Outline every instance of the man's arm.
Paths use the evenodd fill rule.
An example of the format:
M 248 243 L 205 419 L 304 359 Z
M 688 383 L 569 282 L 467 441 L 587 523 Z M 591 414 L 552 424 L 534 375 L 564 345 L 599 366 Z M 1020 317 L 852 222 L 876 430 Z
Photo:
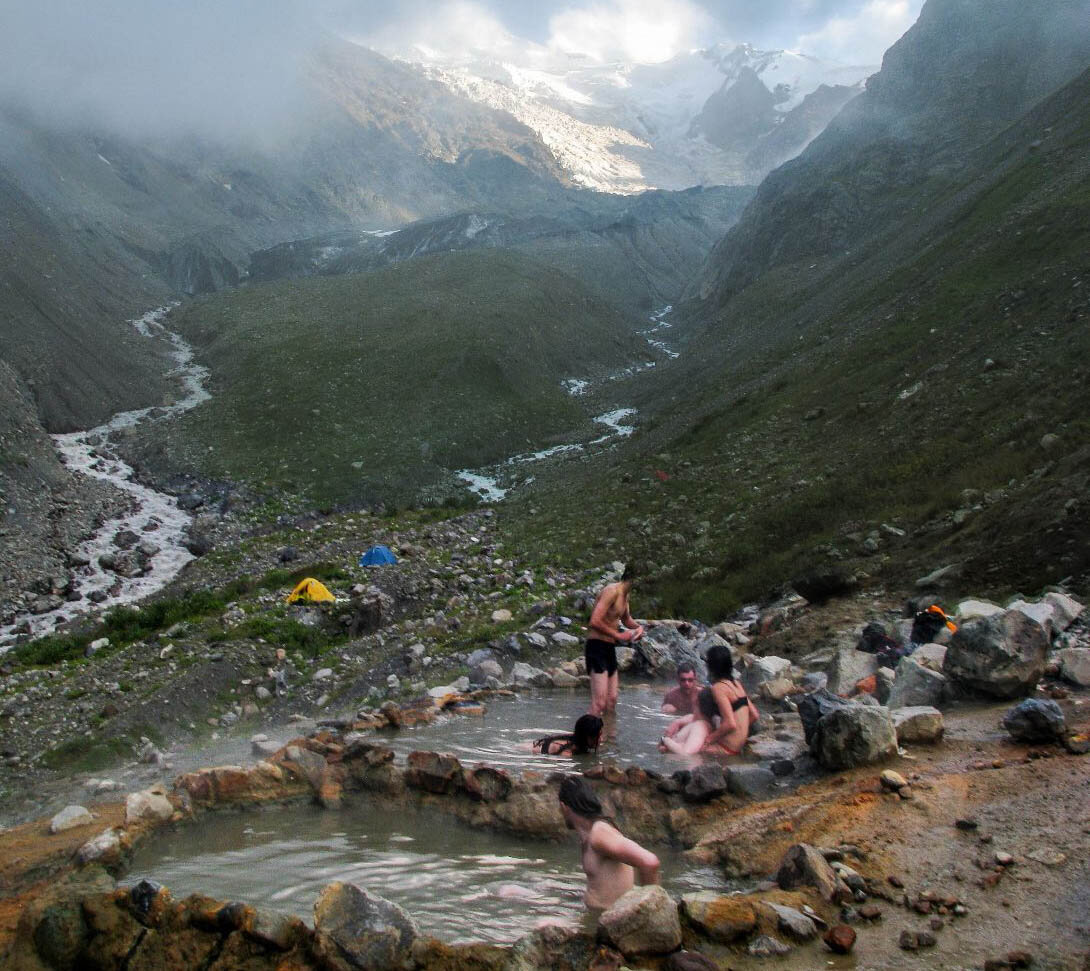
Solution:
M 603 592 L 598 598 L 592 611 L 588 626 L 591 632 L 606 640 L 613 641 L 620 637 L 619 633 L 610 621 L 613 605 L 613 595 L 607 595 Z
M 632 866 L 636 871 L 638 884 L 643 885 L 659 884 L 660 862 L 657 856 L 623 835 L 611 826 L 596 826 L 591 839 L 591 847 L 604 858 L 609 859 Z

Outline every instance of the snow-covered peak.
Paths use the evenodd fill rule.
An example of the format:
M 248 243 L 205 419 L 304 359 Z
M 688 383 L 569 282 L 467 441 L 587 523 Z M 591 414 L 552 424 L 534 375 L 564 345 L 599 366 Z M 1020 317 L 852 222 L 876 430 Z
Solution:
M 630 193 L 656 187 L 678 189 L 695 185 L 754 181 L 755 175 L 738 152 L 726 152 L 693 131 L 693 122 L 713 95 L 734 84 L 745 69 L 751 69 L 776 97 L 776 112 L 786 115 L 821 85 L 858 85 L 877 68 L 831 64 L 792 50 L 761 51 L 748 45 L 720 45 L 684 52 L 659 64 L 597 63 L 582 55 L 572 55 L 538 46 L 506 47 L 500 52 L 464 51 L 454 56 L 419 46 L 392 54 L 466 97 L 508 113 L 537 133 L 575 183 L 604 191 Z

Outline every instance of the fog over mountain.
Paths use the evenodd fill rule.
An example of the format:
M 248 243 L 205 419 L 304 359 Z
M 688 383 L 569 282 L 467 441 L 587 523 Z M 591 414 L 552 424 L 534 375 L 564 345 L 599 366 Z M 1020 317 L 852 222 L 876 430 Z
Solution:
M 381 4 L 367 0 L 267 0 L 242 0 L 226 5 L 207 0 L 166 1 L 106 0 L 89 6 L 70 0 L 48 0 L 37 5 L 6 3 L 0 42 L 0 100 L 57 125 L 105 126 L 122 135 L 161 135 L 181 129 L 212 137 L 276 140 L 307 116 L 309 106 L 299 84 L 308 56 L 327 35 L 339 35 L 388 52 L 422 44 L 449 56 L 484 51 L 502 59 L 516 52 L 519 61 L 559 53 L 578 55 L 589 62 L 660 63 L 688 50 L 722 44 L 754 43 L 760 47 L 801 48 L 822 59 L 876 65 L 884 49 L 911 24 L 920 6 L 918 0 L 838 0 L 804 5 L 776 3 L 755 6 L 739 2 L 700 3 L 689 0 L 623 0 L 525 5 L 508 1 Z

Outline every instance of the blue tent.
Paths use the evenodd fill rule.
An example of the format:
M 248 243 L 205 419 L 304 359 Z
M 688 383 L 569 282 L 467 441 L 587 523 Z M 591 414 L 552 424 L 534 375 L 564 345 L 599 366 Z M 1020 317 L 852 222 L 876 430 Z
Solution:
M 358 562 L 360 566 L 377 566 L 397 563 L 397 558 L 386 545 L 375 545 L 361 555 Z

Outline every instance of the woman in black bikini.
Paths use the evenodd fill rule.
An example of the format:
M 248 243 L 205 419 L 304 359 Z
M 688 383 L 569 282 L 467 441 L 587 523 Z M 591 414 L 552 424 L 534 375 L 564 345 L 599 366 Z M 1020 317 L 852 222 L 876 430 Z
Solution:
M 603 727 L 603 719 L 591 714 L 585 714 L 577 720 L 571 734 L 563 733 L 544 737 L 533 742 L 532 750 L 535 754 L 554 755 L 580 755 L 589 753 L 597 750 Z
M 708 650 L 706 661 L 712 686 L 711 690 L 719 710 L 720 725 L 708 735 L 702 750 L 713 754 L 740 755 L 752 727 L 759 717 L 759 713 L 748 697 L 742 685 L 733 677 L 733 662 L 729 649 L 724 646 L 715 646 Z

